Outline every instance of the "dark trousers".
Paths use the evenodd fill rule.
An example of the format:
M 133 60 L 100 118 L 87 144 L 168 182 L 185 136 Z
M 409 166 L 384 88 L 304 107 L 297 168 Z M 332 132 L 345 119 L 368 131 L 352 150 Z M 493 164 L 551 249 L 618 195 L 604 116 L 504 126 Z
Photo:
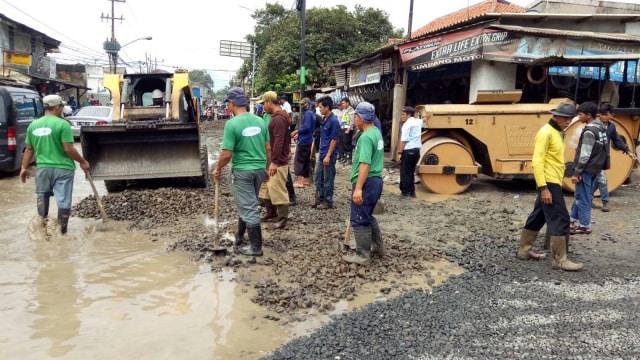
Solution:
M 550 236 L 564 236 L 569 235 L 569 214 L 567 210 L 561 185 L 559 184 L 548 183 L 547 186 L 552 196 L 552 203 L 548 205 L 542 203 L 540 196 L 540 190 L 538 190 L 538 195 L 535 201 L 533 210 L 528 217 L 524 226 L 525 229 L 537 232 L 547 223 L 547 231 Z
M 309 177 L 310 172 L 311 150 L 311 145 L 297 145 L 295 154 L 294 165 L 294 173 L 296 176 Z
M 382 177 L 368 177 L 363 186 L 362 193 L 363 203 L 360 205 L 356 205 L 351 199 L 350 214 L 350 219 L 352 227 L 370 227 L 374 219 L 373 212 L 381 196 L 383 185 Z M 355 188 L 355 184 L 352 184 L 352 193 Z
M 291 174 L 288 167 L 286 186 L 288 193 L 291 204 L 296 202 L 296 198 L 295 189 L 294 190 Z
M 344 152 L 350 154 L 352 151 L 352 137 L 353 133 L 351 131 L 347 134 L 344 133 L 345 130 L 343 129 L 340 137 L 340 141 L 342 145 Z
M 400 180 L 399 187 L 401 191 L 402 195 L 411 196 L 415 196 L 415 190 L 414 177 L 416 166 L 419 160 L 420 154 L 420 149 L 416 148 L 417 149 L 412 149 L 404 150 L 402 153 L 400 168 Z

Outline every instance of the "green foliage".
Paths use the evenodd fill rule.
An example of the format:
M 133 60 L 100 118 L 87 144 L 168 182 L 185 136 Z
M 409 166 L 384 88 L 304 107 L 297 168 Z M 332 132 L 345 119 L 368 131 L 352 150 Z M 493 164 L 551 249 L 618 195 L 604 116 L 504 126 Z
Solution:
M 217 101 L 221 101 L 225 100 L 230 87 L 229 85 L 228 85 L 223 88 L 216 91 L 214 95 L 214 97 Z
M 197 82 L 201 84 L 210 90 L 212 90 L 214 86 L 214 82 L 209 73 L 205 70 L 193 70 L 189 72 L 189 80 L 192 82 Z
M 331 8 L 315 8 L 307 9 L 307 28 L 305 41 L 306 53 L 307 85 L 322 86 L 336 84 L 331 66 L 334 64 L 361 57 L 386 44 L 389 38 L 402 37 L 402 29 L 394 29 L 388 19 L 388 15 L 382 10 L 355 5 L 355 11 L 349 12 L 344 4 Z M 300 15 L 297 11 L 285 9 L 282 5 L 266 3 L 266 7 L 255 12 L 256 25 L 254 34 L 245 37 L 248 42 L 257 44 L 257 60 L 255 84 L 256 91 L 274 90 L 278 92 L 287 91 L 297 91 L 300 87 L 300 80 L 296 72 L 300 67 L 301 40 L 300 35 L 301 26 Z M 245 79 L 249 84 L 253 59 L 246 59 L 236 76 Z

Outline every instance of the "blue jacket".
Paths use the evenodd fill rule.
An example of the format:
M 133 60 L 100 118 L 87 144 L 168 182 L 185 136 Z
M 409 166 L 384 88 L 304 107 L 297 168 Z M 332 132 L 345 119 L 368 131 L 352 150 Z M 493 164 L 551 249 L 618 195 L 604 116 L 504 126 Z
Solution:
M 303 115 L 302 121 L 300 123 L 298 130 L 298 145 L 311 145 L 313 141 L 313 132 L 315 127 L 316 115 L 314 111 L 310 110 L 306 110 Z
M 630 150 L 626 143 L 624 138 L 617 133 L 616 127 L 613 123 L 609 122 L 607 126 L 607 136 L 614 149 L 622 151 L 626 153 L 630 153 Z

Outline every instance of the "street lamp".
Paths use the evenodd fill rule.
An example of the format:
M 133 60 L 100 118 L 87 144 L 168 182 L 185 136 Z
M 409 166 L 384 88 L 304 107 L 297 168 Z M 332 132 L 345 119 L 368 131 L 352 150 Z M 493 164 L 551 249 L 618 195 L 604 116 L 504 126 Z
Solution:
M 117 66 L 118 52 L 123 48 L 137 41 L 142 40 L 152 40 L 152 36 L 141 37 L 136 39 L 129 42 L 124 45 L 120 45 L 120 43 L 114 39 L 111 41 L 106 40 L 103 44 L 103 48 L 110 58 L 111 69 L 111 73 L 115 74 L 116 72 Z

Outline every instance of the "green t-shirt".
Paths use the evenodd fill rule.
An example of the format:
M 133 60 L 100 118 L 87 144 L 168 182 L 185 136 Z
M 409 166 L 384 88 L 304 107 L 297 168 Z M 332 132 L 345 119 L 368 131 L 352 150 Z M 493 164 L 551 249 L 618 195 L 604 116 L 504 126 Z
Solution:
M 71 170 L 75 170 L 76 166 L 74 160 L 68 156 L 64 150 L 63 142 L 72 143 L 74 142 L 73 132 L 69 123 L 65 120 L 59 117 L 52 115 L 47 115 L 29 124 L 27 131 L 26 144 L 32 146 L 35 152 L 37 168 L 57 168 Z
M 377 127 L 372 126 L 361 134 L 356 145 L 355 153 L 352 159 L 353 166 L 351 176 L 351 183 L 353 184 L 357 183 L 359 164 L 364 163 L 370 164 L 369 172 L 367 177 L 381 177 L 384 165 L 384 143 L 381 133 Z
M 249 170 L 266 169 L 267 158 L 265 145 L 269 140 L 269 135 L 264 120 L 256 115 L 249 113 L 243 113 L 227 121 L 224 127 L 222 150 L 229 150 L 233 152 L 232 159 L 232 170 Z
M 271 115 L 272 114 L 264 112 L 266 113 L 263 114 L 263 119 L 265 123 L 265 126 L 267 126 L 267 128 L 271 118 Z

